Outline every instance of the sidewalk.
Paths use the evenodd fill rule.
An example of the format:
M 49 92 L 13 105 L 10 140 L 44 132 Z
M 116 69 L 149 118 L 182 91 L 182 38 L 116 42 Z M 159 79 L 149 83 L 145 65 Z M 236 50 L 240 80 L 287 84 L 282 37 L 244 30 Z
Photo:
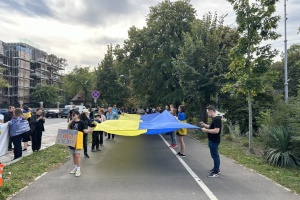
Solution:
M 59 123 L 47 125 L 46 123 L 45 126 L 45 132 L 43 132 L 42 141 L 41 150 L 53 145 L 55 142 L 55 141 L 57 134 L 57 130 L 60 129 L 66 129 L 67 123 L 65 122 L 59 122 Z M 14 156 L 13 151 L 7 151 L 9 152 L 5 155 L 0 157 L 0 162 L 4 164 L 4 165 L 8 165 L 15 162 L 19 161 L 22 158 L 14 160 L 13 161 Z M 27 151 L 24 152 L 23 150 L 22 155 L 23 153 L 22 157 L 27 156 L 33 153 L 31 147 L 32 146 L 28 146 Z

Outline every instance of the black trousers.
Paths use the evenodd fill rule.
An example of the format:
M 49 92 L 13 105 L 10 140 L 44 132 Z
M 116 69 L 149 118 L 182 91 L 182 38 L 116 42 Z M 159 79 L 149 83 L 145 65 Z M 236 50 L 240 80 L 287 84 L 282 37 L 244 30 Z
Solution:
M 40 150 L 41 146 L 42 134 L 42 130 L 38 130 L 36 129 L 31 133 L 32 139 L 32 151 Z
M 84 132 L 83 137 L 83 144 L 84 150 L 84 154 L 87 154 L 87 144 L 88 138 L 88 134 L 85 134 Z
M 93 150 L 96 146 L 97 150 L 99 147 L 99 133 L 101 132 L 97 131 L 93 131 L 92 136 L 92 148 Z
M 115 134 L 112 134 L 108 133 L 108 139 L 110 139 L 112 135 L 112 139 L 115 137 Z
M 100 137 L 100 141 L 99 142 L 101 146 L 103 143 L 103 131 L 100 131 L 99 133 Z
M 12 149 L 12 143 L 11 136 L 9 136 L 9 140 L 8 149 Z
M 30 135 L 31 131 L 27 131 L 29 132 L 25 132 L 23 135 L 23 137 L 22 142 L 26 142 L 30 141 Z
M 16 159 L 20 157 L 22 157 L 22 140 L 23 134 L 22 134 L 15 136 L 11 137 L 11 140 L 14 146 L 14 159 Z

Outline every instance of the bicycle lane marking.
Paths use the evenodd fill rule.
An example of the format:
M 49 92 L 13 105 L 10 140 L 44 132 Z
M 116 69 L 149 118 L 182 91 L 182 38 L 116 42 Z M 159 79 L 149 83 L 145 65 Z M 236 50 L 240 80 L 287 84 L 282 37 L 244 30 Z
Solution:
M 217 198 L 211 191 L 204 183 L 193 171 L 186 163 L 182 158 L 176 155 L 177 153 L 173 148 L 169 148 L 189 173 L 193 178 L 196 182 L 206 194 L 211 200 L 218 200 Z M 169 146 L 169 144 L 161 134 L 159 134 L 159 135 L 163 141 L 164 141 L 167 146 Z

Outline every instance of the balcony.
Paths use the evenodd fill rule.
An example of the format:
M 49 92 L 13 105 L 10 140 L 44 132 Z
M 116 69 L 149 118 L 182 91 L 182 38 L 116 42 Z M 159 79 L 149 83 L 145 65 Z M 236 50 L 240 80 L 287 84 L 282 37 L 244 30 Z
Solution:
M 12 74 L 8 73 L 4 73 L 3 76 L 6 77 L 12 77 Z
M 34 72 L 29 74 L 31 75 L 30 76 L 39 78 L 43 75 L 42 74 L 38 72 Z
M 30 60 L 32 59 L 24 57 L 20 56 L 22 57 L 18 56 L 14 56 L 16 57 L 13 57 L 13 59 L 18 59 L 28 62 L 32 61 Z
M 0 63 L 0 66 L 8 67 L 12 67 L 8 65 L 3 63 Z

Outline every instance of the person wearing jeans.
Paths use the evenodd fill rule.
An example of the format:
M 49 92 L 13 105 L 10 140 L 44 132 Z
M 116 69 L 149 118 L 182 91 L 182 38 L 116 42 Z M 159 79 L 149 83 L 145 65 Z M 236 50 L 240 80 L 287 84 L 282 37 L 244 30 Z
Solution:
M 220 157 L 218 151 L 218 147 L 220 143 L 221 135 L 222 123 L 221 119 L 222 117 L 217 115 L 216 109 L 212 106 L 208 106 L 207 108 L 207 112 L 208 116 L 212 118 L 212 121 L 210 125 L 208 125 L 202 122 L 200 122 L 200 126 L 203 127 L 201 130 L 207 133 L 209 142 L 208 145 L 210 149 L 210 153 L 212 158 L 214 162 L 214 166 L 209 176 L 207 177 L 219 177 L 220 171 Z
M 117 120 L 118 118 L 118 114 L 115 112 L 113 112 L 113 108 L 111 106 L 110 108 L 109 106 L 108 111 L 106 114 L 106 120 Z M 110 139 L 114 140 L 115 134 L 112 134 L 108 133 L 108 138 L 106 139 L 110 140 Z

